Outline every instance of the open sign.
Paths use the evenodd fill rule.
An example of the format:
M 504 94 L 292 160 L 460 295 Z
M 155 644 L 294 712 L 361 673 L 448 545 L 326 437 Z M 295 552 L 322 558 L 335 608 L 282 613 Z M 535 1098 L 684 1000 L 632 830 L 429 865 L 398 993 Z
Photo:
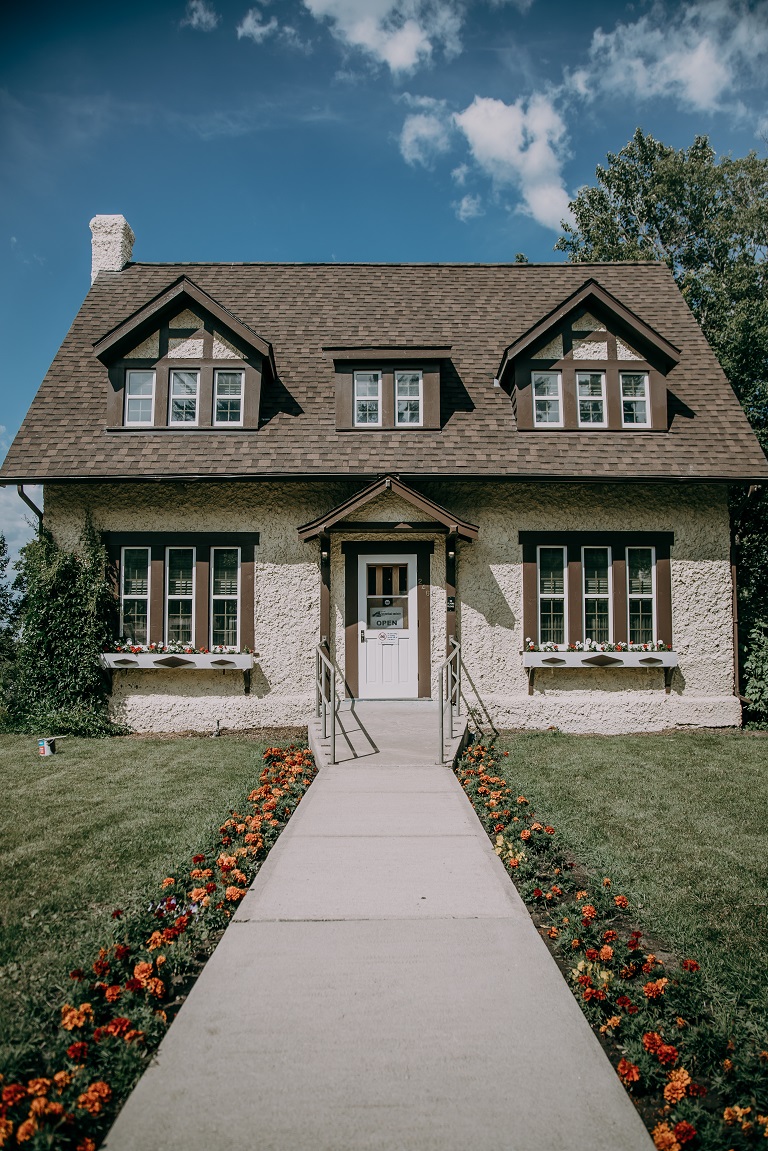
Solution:
M 403 608 L 399 606 L 390 606 L 392 607 L 374 608 L 370 608 L 370 616 L 369 625 L 371 629 L 402 629 L 403 625 Z

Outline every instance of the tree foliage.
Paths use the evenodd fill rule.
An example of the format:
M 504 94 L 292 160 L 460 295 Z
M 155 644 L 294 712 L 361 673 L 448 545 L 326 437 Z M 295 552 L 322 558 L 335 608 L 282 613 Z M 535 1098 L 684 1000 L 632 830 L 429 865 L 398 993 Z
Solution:
M 9 557 L 6 541 L 4 534 L 0 532 L 0 677 L 13 658 L 14 641 L 14 598 L 10 583 L 8 571 Z
M 596 169 L 597 185 L 582 188 L 570 205 L 574 223 L 563 223 L 563 233 L 555 246 L 573 262 L 616 260 L 657 260 L 668 264 L 687 302 L 716 353 L 762 445 L 768 450 L 768 161 L 751 152 L 743 158 L 716 157 L 707 137 L 697 135 L 690 147 L 676 150 L 637 129 L 631 141 Z M 742 647 L 748 649 L 759 621 L 768 619 L 768 498 L 764 492 L 755 496 L 735 488 L 730 502 L 737 550 Z M 759 718 L 768 722 L 768 707 Z
M 110 734 L 116 730 L 108 718 L 106 689 L 98 657 L 114 631 L 114 596 L 106 552 L 91 525 L 87 524 L 77 550 L 68 551 L 58 545 L 50 531 L 44 530 L 22 549 L 15 587 L 19 595 L 18 615 L 20 628 L 12 681 L 7 694 L 7 725 L 13 729 L 41 735 L 71 734 L 92 735 Z

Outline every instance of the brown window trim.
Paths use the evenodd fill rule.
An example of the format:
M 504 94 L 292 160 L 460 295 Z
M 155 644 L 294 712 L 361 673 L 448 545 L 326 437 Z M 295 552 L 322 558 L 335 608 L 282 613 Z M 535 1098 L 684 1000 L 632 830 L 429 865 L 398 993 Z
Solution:
M 336 430 L 367 434 L 385 431 L 395 431 L 404 433 L 440 430 L 441 363 L 436 360 L 431 361 L 408 356 L 401 359 L 338 359 L 335 368 L 336 390 Z M 354 421 L 354 375 L 355 371 L 377 371 L 381 373 L 381 423 L 374 426 L 357 425 Z M 422 421 L 419 425 L 396 424 L 395 373 L 409 370 L 421 372 L 422 378 Z
M 117 576 L 116 592 L 119 596 L 121 549 L 127 547 L 148 547 L 150 551 L 151 575 L 149 609 L 150 628 L 148 642 L 165 643 L 165 575 L 166 547 L 194 547 L 197 569 L 196 592 L 194 610 L 196 646 L 208 648 L 210 640 L 210 591 L 209 568 L 211 547 L 239 547 L 241 552 L 240 623 L 240 647 L 253 650 L 255 641 L 254 608 L 254 568 L 255 548 L 259 543 L 260 533 L 120 532 L 103 532 L 102 538 Z
M 341 550 L 345 557 L 345 644 L 346 694 L 348 698 L 357 698 L 359 686 L 358 649 L 359 605 L 358 600 L 358 560 L 360 555 L 412 552 L 416 554 L 417 562 L 418 658 L 418 698 L 431 698 L 430 589 L 430 557 L 434 550 L 434 542 L 402 540 L 397 542 L 370 542 L 342 541 Z
M 613 643 L 628 642 L 628 611 L 625 576 L 626 548 L 634 546 L 654 547 L 656 559 L 656 628 L 658 637 L 671 647 L 673 642 L 670 554 L 674 539 L 674 532 L 537 532 L 521 531 L 518 536 L 523 552 L 523 635 L 539 641 L 537 566 L 537 546 L 561 546 L 567 549 L 568 644 L 582 641 L 582 548 L 591 546 L 610 547 L 613 572 Z

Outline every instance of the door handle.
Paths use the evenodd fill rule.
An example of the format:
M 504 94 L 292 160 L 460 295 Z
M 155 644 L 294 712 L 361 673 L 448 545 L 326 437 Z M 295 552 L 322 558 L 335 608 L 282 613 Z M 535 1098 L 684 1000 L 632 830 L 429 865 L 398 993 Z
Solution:
M 360 634 L 360 643 L 364 643 L 366 638 L 364 629 L 361 629 Z

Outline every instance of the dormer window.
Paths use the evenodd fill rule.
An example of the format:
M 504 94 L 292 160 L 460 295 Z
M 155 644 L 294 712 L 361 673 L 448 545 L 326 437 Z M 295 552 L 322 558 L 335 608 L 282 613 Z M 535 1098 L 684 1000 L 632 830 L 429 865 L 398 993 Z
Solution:
M 532 381 L 534 397 L 534 422 L 538 426 L 562 427 L 562 378 L 560 372 L 533 372 Z
M 155 371 L 126 371 L 125 399 L 125 423 L 130 425 L 152 426 L 154 418 Z
M 422 403 L 423 379 L 421 371 L 395 371 L 396 404 L 396 425 L 401 426 L 420 426 L 422 422 Z
M 354 420 L 355 426 L 370 427 L 381 427 L 381 371 L 354 371 Z
M 215 371 L 215 405 L 214 422 L 217 426 L 222 425 L 227 426 L 242 425 L 243 417 L 243 371 Z
M 173 370 L 170 374 L 170 403 L 169 424 L 177 424 L 196 425 L 198 420 L 199 372 L 186 370 Z
M 580 427 L 606 427 L 607 423 L 606 412 L 605 378 L 604 372 L 578 372 L 576 376 L 578 401 L 578 418 Z
M 621 372 L 622 417 L 623 426 L 628 427 L 649 426 L 648 373 L 629 372 Z

